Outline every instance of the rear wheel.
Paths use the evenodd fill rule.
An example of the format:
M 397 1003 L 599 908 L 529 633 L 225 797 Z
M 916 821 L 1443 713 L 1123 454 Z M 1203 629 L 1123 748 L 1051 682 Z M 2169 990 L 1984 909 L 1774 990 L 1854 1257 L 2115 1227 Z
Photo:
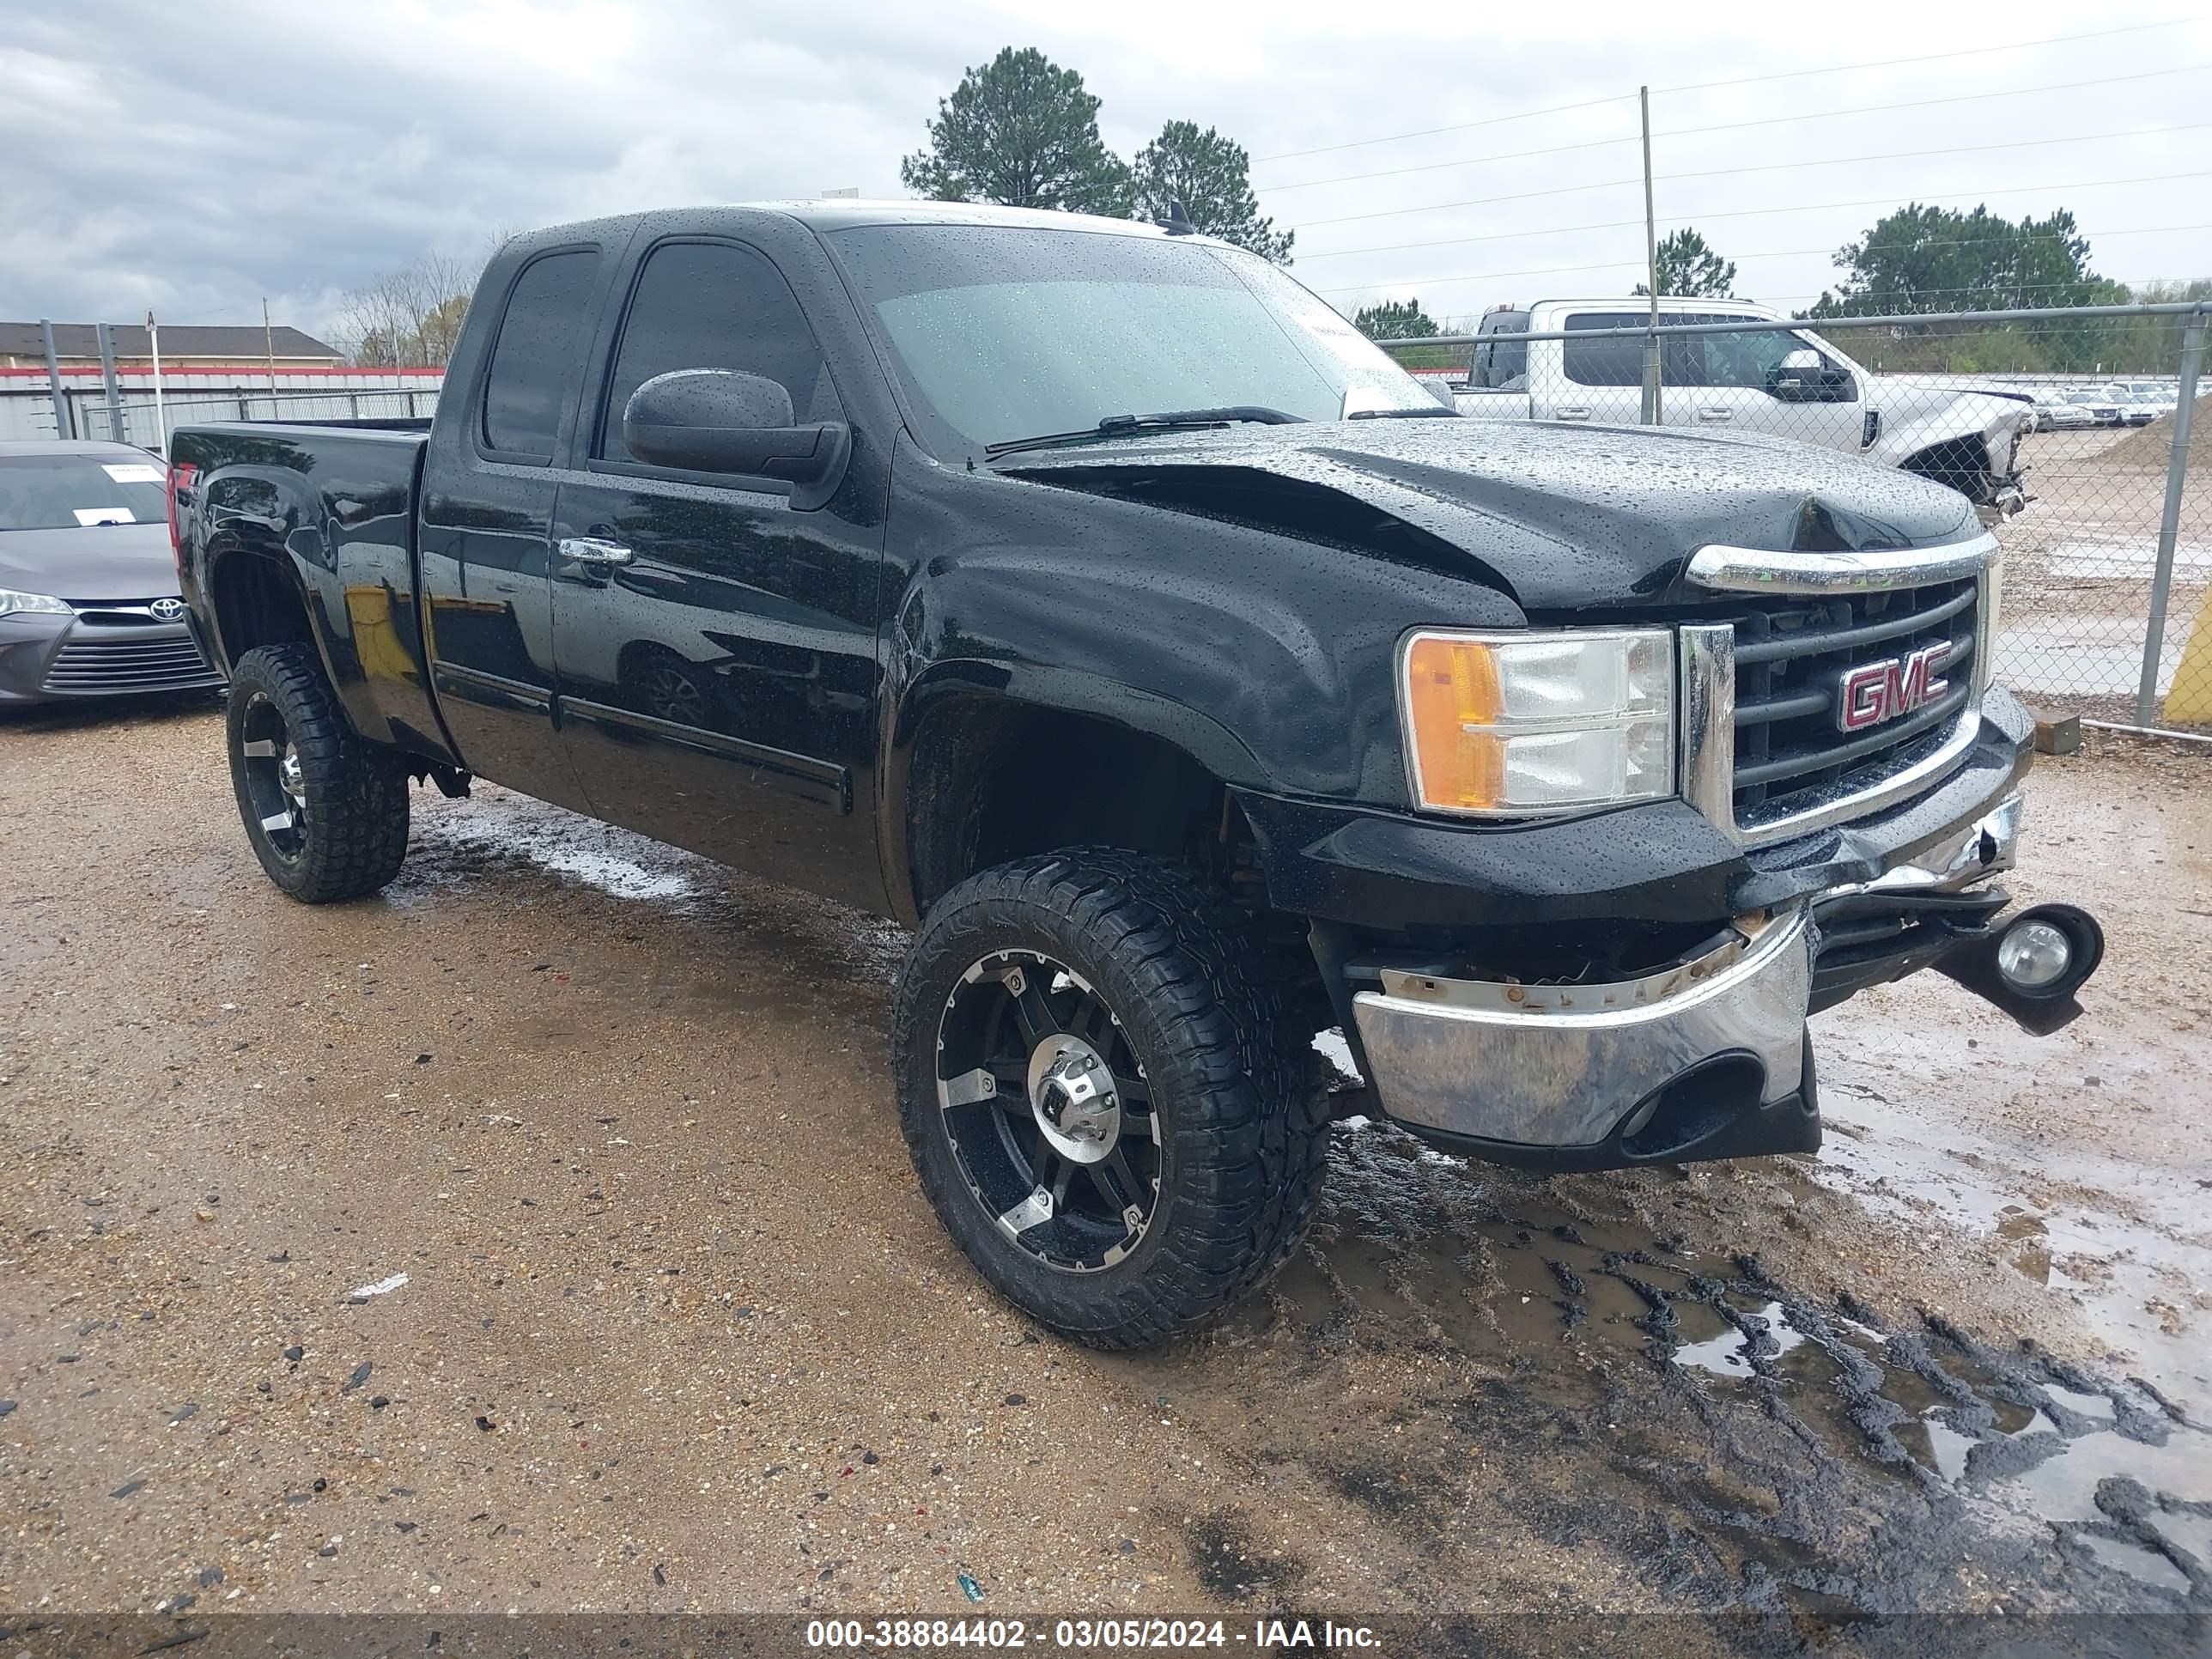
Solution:
M 1249 945 L 1244 919 L 1172 866 L 1109 849 L 1080 849 L 1012 863 L 969 878 L 940 900 L 917 937 L 901 978 L 894 1039 L 902 1125 L 922 1187 L 956 1241 L 999 1291 L 1054 1330 L 1098 1347 L 1153 1344 L 1207 1322 L 1274 1271 L 1301 1239 L 1318 1195 L 1324 1137 Z
M 227 738 L 234 793 L 250 843 L 268 877 L 283 891 L 303 902 L 321 903 L 362 896 L 379 890 L 396 876 L 404 857 L 409 824 L 408 777 L 395 760 L 368 745 L 354 732 L 311 647 L 299 643 L 250 650 L 234 665 L 229 689 Z

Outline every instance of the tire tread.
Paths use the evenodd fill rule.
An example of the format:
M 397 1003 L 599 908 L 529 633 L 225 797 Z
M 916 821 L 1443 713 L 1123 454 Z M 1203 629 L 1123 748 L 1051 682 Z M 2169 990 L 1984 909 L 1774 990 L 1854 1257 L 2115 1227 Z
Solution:
M 995 1286 L 1051 1328 L 1096 1347 L 1125 1348 L 1154 1345 L 1209 1323 L 1278 1269 L 1302 1240 L 1318 1200 L 1326 1131 L 1302 1096 L 1300 1068 L 1247 917 L 1178 866 L 1117 848 L 1079 848 L 1019 860 L 975 875 L 945 896 L 923 925 L 902 975 L 893 1030 L 903 1127 L 925 1188 L 956 1240 Z M 1108 955 L 1152 1013 L 1171 1050 L 1152 1067 L 1156 1088 L 1167 1069 L 1191 1085 L 1178 1091 L 1173 1130 L 1182 1178 L 1153 1224 L 1169 1228 L 1164 1245 L 1140 1276 L 1060 1274 L 1024 1266 L 966 1192 L 927 1155 L 926 1135 L 942 1137 L 934 1097 L 921 1099 L 923 1069 L 933 1079 L 938 995 L 928 992 L 939 974 L 960 971 L 1024 921 Z
M 341 902 L 375 893 L 395 878 L 405 858 L 410 823 L 409 779 L 394 757 L 373 748 L 356 733 L 312 647 L 300 642 L 257 647 L 245 653 L 234 668 L 227 738 L 235 793 L 251 843 L 270 879 L 294 899 L 310 905 Z M 245 704 L 255 689 L 265 692 L 284 718 L 308 784 L 304 846 L 301 858 L 289 861 L 277 855 L 259 826 L 246 783 L 240 724 Z

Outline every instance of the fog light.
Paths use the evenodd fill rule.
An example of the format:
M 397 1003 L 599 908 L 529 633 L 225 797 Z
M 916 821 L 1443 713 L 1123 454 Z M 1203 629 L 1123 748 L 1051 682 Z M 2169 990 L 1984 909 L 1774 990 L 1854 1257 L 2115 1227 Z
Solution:
M 2065 975 L 2074 962 L 2075 945 L 2063 930 L 2048 921 L 2027 919 L 2008 930 L 2000 940 L 1996 959 L 1999 972 L 2009 985 L 2024 991 L 2038 991 L 2051 986 Z

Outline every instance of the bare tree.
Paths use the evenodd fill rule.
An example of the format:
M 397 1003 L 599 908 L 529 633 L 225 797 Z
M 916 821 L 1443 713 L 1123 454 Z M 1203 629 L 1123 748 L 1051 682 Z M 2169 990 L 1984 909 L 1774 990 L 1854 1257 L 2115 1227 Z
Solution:
M 345 297 L 334 331 L 350 363 L 363 367 L 444 367 L 450 359 L 471 295 L 489 253 L 471 257 L 428 252 L 405 266 L 386 273 Z

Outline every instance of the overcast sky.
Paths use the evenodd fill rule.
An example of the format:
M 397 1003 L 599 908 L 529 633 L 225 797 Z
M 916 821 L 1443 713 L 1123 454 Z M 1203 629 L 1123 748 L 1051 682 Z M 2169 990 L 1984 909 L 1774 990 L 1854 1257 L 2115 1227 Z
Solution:
M 1034 45 L 1087 78 L 1109 144 L 1127 155 L 1174 117 L 1220 127 L 1253 152 L 1263 210 L 1298 230 L 1295 274 L 1339 305 L 1413 293 L 1436 315 L 1472 315 L 1498 301 L 1628 291 L 1643 258 L 1635 88 L 1652 85 L 1659 227 L 1692 222 L 1740 266 L 1740 295 L 1800 307 L 1836 280 L 1830 252 L 1907 198 L 2019 214 L 2073 208 L 2102 274 L 2129 281 L 2212 276 L 2212 18 L 2176 10 L 2040 3 L 1727 8 L 1591 3 L 1565 9 L 1445 3 L 1068 3 L 735 4 L 699 0 L 566 4 L 498 0 L 302 4 L 270 0 L 75 0 L 0 15 L 0 319 L 257 322 L 264 294 L 281 321 L 326 329 L 345 291 L 427 251 L 478 252 L 495 232 L 649 206 L 816 195 L 838 186 L 896 197 L 898 161 L 963 70 L 1007 45 Z M 2177 26 L 2104 33 L 2180 14 Z

